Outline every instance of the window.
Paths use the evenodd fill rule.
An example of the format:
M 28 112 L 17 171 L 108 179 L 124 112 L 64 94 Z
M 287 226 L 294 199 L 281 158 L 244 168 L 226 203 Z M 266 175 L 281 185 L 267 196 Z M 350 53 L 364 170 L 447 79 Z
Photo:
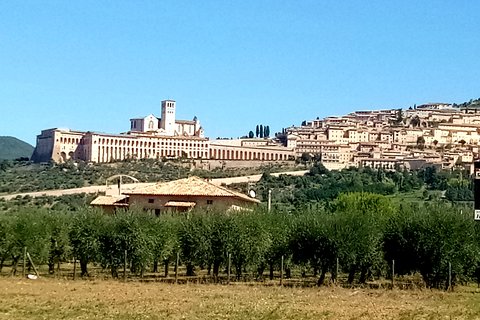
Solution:
M 148 203 L 154 203 L 154 199 L 148 199 Z
M 213 200 L 207 200 L 207 205 L 209 205 L 213 204 Z

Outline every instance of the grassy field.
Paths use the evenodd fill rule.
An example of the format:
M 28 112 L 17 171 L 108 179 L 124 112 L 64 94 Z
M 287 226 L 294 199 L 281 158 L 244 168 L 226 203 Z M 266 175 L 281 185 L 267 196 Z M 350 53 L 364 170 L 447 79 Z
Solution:
M 159 283 L 122 282 L 103 280 L 60 280 L 50 279 L 28 280 L 16 278 L 0 278 L 0 319 L 172 319 L 480 319 L 480 292 L 473 288 L 459 288 L 457 292 L 450 293 L 426 290 L 404 290 L 321 288 L 288 288 L 241 284 L 229 285 L 198 285 L 194 284 L 178 285 Z

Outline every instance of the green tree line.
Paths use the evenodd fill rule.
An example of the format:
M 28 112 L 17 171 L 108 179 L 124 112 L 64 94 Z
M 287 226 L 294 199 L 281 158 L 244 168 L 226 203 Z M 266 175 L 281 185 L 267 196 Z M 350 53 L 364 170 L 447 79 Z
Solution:
M 346 283 L 364 283 L 372 279 L 391 277 L 391 261 L 395 260 L 395 270 L 398 275 L 420 274 L 428 288 L 443 288 L 447 283 L 450 266 L 453 284 L 475 278 L 478 274 L 480 253 L 479 228 L 472 218 L 471 209 L 446 203 L 394 206 L 386 196 L 362 192 L 341 194 L 326 207 L 300 210 L 294 213 L 273 211 L 269 213 L 260 208 L 252 212 L 227 213 L 214 211 L 192 211 L 187 214 L 166 214 L 159 217 L 135 208 L 112 215 L 106 215 L 94 209 L 86 207 L 72 211 L 35 208 L 19 208 L 0 215 L 0 272 L 5 263 L 11 263 L 14 273 L 21 260 L 25 246 L 36 264 L 48 265 L 50 272 L 55 273 L 55 264 L 75 258 L 80 262 L 81 275 L 88 276 L 91 264 L 99 265 L 116 277 L 123 265 L 126 251 L 129 271 L 142 277 L 146 272 L 158 272 L 161 265 L 166 273 L 178 256 L 188 275 L 194 275 L 203 268 L 215 279 L 224 271 L 230 258 L 233 272 L 239 280 L 246 274 L 259 279 L 272 278 L 283 260 L 286 277 L 292 276 L 292 270 L 300 270 L 299 274 L 311 272 L 317 276 L 318 286 L 337 279 L 337 260 L 340 272 L 347 276 Z
M 344 169 L 337 171 L 328 171 L 319 161 L 311 165 L 308 173 L 304 176 L 281 175 L 277 177 L 265 173 L 256 186 L 258 193 L 263 199 L 267 199 L 268 190 L 272 190 L 273 202 L 286 207 L 294 208 L 311 204 L 328 202 L 333 200 L 342 193 L 353 192 L 367 192 L 385 195 L 398 195 L 404 193 L 421 190 L 434 191 L 445 191 L 445 199 L 453 202 L 462 201 L 473 201 L 473 184 L 469 173 L 462 170 L 455 171 L 439 170 L 435 167 L 428 167 L 417 170 L 404 170 L 390 171 L 379 169 L 373 169 L 369 167 Z

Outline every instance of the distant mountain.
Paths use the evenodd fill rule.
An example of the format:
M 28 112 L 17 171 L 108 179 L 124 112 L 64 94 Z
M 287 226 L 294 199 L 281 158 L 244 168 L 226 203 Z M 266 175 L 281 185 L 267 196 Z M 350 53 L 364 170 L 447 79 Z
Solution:
M 30 159 L 33 153 L 34 147 L 27 143 L 14 137 L 6 136 L 0 136 L 0 160 L 10 160 L 20 158 L 22 157 Z

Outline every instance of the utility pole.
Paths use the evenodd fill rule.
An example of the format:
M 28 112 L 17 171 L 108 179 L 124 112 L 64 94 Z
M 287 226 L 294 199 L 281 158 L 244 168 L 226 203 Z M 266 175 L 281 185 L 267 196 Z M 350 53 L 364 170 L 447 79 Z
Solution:
M 120 175 L 118 182 L 118 194 L 121 195 L 121 191 L 122 179 L 122 175 Z
M 231 255 L 232 254 L 228 253 L 228 257 L 227 274 L 227 284 L 230 284 L 231 270 Z
M 452 291 L 452 269 L 451 262 L 449 262 L 448 265 L 448 286 L 447 291 Z
M 175 267 L 175 284 L 179 283 L 178 282 L 178 274 L 179 262 L 180 252 L 178 251 L 177 253 Z
M 268 194 L 268 212 L 272 211 L 271 210 L 271 197 L 272 191 L 273 190 L 269 189 Z
M 284 257 L 282 254 L 281 258 L 281 262 L 280 275 L 280 286 L 283 286 L 283 279 L 284 263 Z
M 126 270 L 127 268 L 127 250 L 125 250 L 124 253 L 124 258 L 123 275 L 123 281 L 126 282 L 127 276 Z
M 23 268 L 22 275 L 24 279 L 26 275 L 26 267 L 27 251 L 27 247 L 24 247 L 23 262 Z
M 392 285 L 392 289 L 394 288 L 395 280 L 395 260 L 392 260 L 392 282 L 391 280 Z

